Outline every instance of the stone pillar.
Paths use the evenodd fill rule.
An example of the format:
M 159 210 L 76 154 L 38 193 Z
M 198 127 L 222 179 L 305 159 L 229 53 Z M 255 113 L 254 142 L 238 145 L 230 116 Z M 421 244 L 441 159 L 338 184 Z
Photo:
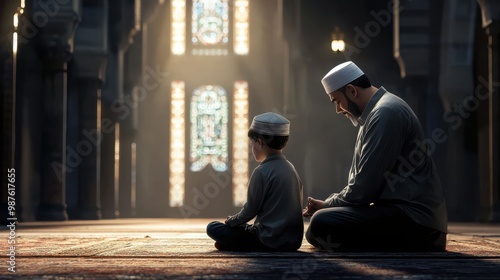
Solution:
M 472 64 L 462 57 L 446 55 L 451 52 L 455 52 L 458 46 L 473 52 L 474 42 L 470 36 L 461 36 L 463 32 L 461 26 L 474 26 L 474 12 L 464 13 L 459 11 L 474 9 L 473 3 L 460 2 L 456 4 L 462 9 L 454 9 L 451 1 L 443 1 L 443 8 L 440 41 L 440 53 L 438 83 L 439 87 L 438 91 L 443 107 L 444 112 L 437 121 L 434 127 L 430 127 L 431 131 L 428 131 L 427 137 L 431 137 L 433 129 L 443 129 L 448 139 L 441 143 L 434 143 L 433 151 L 440 152 L 441 157 L 434 157 L 437 169 L 440 173 L 448 210 L 448 220 L 453 221 L 473 221 L 477 218 L 478 204 L 477 172 L 478 164 L 476 151 L 468 142 L 478 132 L 470 130 L 476 125 L 472 123 L 476 113 L 471 110 L 461 113 L 462 104 L 474 91 L 474 82 Z M 457 79 L 461 83 L 456 83 Z
M 35 39 L 40 58 L 44 64 L 43 79 L 43 87 L 40 93 L 44 96 L 43 103 L 41 158 L 41 185 L 39 209 L 37 215 L 38 220 L 67 220 L 65 196 L 66 158 L 66 112 L 67 106 L 66 102 L 67 86 L 67 62 L 71 59 L 72 51 L 72 39 L 78 20 L 77 0 L 69 1 L 54 8 L 50 16 L 46 10 L 47 1 L 34 1 L 34 15 L 45 14 L 46 24 L 40 27 L 39 33 Z
M 3 185 L 8 183 L 8 174 L 7 170 L 15 167 L 14 164 L 15 122 L 15 109 L 14 78 L 13 71 L 14 65 L 12 47 L 12 43 L 8 40 L 4 40 L 0 42 L 0 91 L 2 92 L 0 98 L 0 118 L 1 122 L 0 124 L 2 137 L 0 140 L 2 150 L 0 150 L 1 170 L 0 178 Z M 12 1 L 3 1 L 0 5 L 0 38 L 12 38 L 12 19 L 18 5 Z M 5 222 L 8 217 L 12 217 L 8 213 L 7 189 L 5 186 L 0 193 L 0 220 Z
M 488 205 L 490 209 L 487 220 L 492 221 L 500 221 L 500 100 L 499 96 L 500 86 L 500 15 L 500 2 L 492 0 L 477 0 L 481 9 L 482 21 L 482 25 L 485 30 L 488 37 L 488 107 L 489 115 L 488 142 L 489 170 L 488 183 L 481 186 L 481 192 L 486 193 L 490 198 Z
M 101 120 L 97 107 L 100 96 L 100 89 L 103 82 L 97 78 L 94 79 L 82 79 L 77 83 L 80 85 L 78 106 L 79 104 L 79 140 L 77 148 L 83 155 L 81 163 L 79 167 L 78 190 L 78 206 L 79 212 L 77 217 L 81 219 L 101 219 L 100 206 L 100 144 L 101 138 L 100 125 L 98 126 Z
M 0 86 L 3 93 L 0 98 L 1 118 L 1 133 L 3 137 L 0 140 L 2 146 L 1 155 L 1 167 L 2 173 L 0 174 L 1 182 L 7 185 L 8 179 L 7 169 L 8 170 L 15 167 L 13 158 L 14 150 L 14 127 L 13 122 L 14 118 L 13 101 L 12 73 L 6 73 L 8 70 L 12 71 L 12 53 L 0 48 Z M 0 205 L 2 208 L 0 211 L 0 219 L 5 222 L 9 215 L 8 216 L 7 192 L 5 188 L 0 194 Z
M 65 198 L 66 144 L 66 66 L 65 59 L 61 57 L 59 62 L 52 64 L 53 68 L 44 73 L 44 83 L 43 116 L 42 144 L 41 169 L 41 187 L 39 211 L 37 218 L 39 220 L 67 220 Z M 52 55 L 47 56 L 52 58 Z M 44 62 L 49 64 L 49 61 Z
M 111 106 L 103 101 L 101 103 L 101 127 L 103 131 L 101 143 L 100 182 L 100 187 L 101 208 L 102 218 L 117 218 L 119 215 L 117 202 L 115 198 L 116 197 L 115 184 L 115 171 L 114 167 L 115 161 L 115 116 L 111 109 Z
M 77 147 L 83 154 L 82 161 L 79 167 L 78 192 L 78 207 L 79 211 L 78 218 L 85 219 L 101 219 L 100 187 L 101 181 L 100 175 L 101 169 L 101 143 L 102 139 L 101 124 L 101 110 L 100 106 L 101 90 L 104 79 L 104 70 L 106 65 L 107 39 L 107 23 L 108 1 L 100 1 L 95 5 L 83 5 L 82 21 L 75 35 L 75 44 L 74 61 L 78 79 L 79 129 L 79 141 Z
M 500 221 L 500 100 L 499 96 L 500 84 L 500 27 L 500 19 L 496 19 L 487 29 L 488 36 L 489 78 L 488 84 L 489 96 L 489 159 L 490 167 L 489 171 L 490 175 L 490 182 L 489 186 L 491 194 L 491 221 Z M 497 15 L 500 10 L 500 8 L 496 10 Z
M 107 78 L 106 84 L 103 90 L 102 102 L 103 124 L 104 127 L 104 117 L 113 121 L 113 127 L 121 127 L 115 125 L 120 123 L 130 115 L 130 106 L 125 102 L 124 93 L 124 63 L 125 53 L 127 49 L 133 41 L 133 37 L 140 30 L 140 14 L 141 0 L 135 0 L 133 1 L 119 1 L 113 2 L 113 8 L 108 10 L 109 24 L 109 28 L 108 39 L 110 51 L 108 55 Z M 119 133 L 111 134 L 103 134 L 102 151 L 101 178 L 101 188 L 103 211 L 103 217 L 108 218 L 115 218 L 120 217 L 120 194 L 124 191 L 130 193 L 125 187 L 122 191 L 120 177 L 121 165 L 128 162 L 124 159 L 120 158 L 118 162 L 119 166 L 115 169 L 115 141 L 119 142 L 120 152 L 122 149 L 126 152 L 123 156 L 121 151 L 119 157 L 130 157 L 130 152 L 127 153 L 127 144 L 125 140 L 123 144 Z M 127 172 L 126 167 L 124 172 Z
M 132 152 L 131 145 L 136 142 L 137 118 L 139 103 L 144 96 L 146 89 L 138 84 L 141 80 L 143 68 L 143 63 L 142 32 L 135 34 L 134 42 L 127 50 L 125 55 L 124 90 L 124 100 L 123 105 L 128 107 L 127 114 L 122 114 L 120 125 L 120 169 L 119 173 L 120 179 L 120 192 L 119 196 L 120 212 L 120 217 L 132 217 L 135 211 L 132 204 L 132 197 L 136 196 L 132 187 Z
M 155 80 L 151 81 L 143 76 L 151 74 L 145 71 L 145 66 L 150 65 L 153 69 L 158 63 L 158 59 L 164 59 L 169 57 L 168 53 L 159 56 L 155 53 L 156 45 L 155 40 L 160 34 L 161 28 L 157 28 L 161 21 L 159 18 L 163 17 L 168 9 L 164 7 L 168 5 L 168 1 L 160 0 L 152 0 L 150 1 L 142 1 L 141 6 L 141 29 L 140 36 L 142 41 L 141 52 L 141 57 L 142 61 L 141 68 L 141 74 L 139 87 L 147 88 L 147 97 L 138 102 L 136 113 L 142 118 L 138 118 L 137 133 L 135 136 L 136 146 L 136 158 L 137 162 L 136 167 L 136 207 L 133 211 L 137 217 L 150 217 L 154 215 L 162 215 L 168 211 L 167 200 L 157 199 L 152 203 L 152 197 L 159 197 L 153 193 L 158 185 L 158 180 L 149 174 L 153 172 L 149 163 L 152 156 L 147 151 L 151 148 L 149 145 L 149 136 L 140 131 L 145 132 L 150 128 L 147 117 L 148 115 L 143 112 L 148 109 L 151 103 L 151 96 L 155 94 L 156 89 L 152 89 L 147 83 L 158 82 Z M 155 203 L 159 201 L 164 204 Z M 167 188 L 166 184 L 163 188 Z M 155 204 L 154 208 L 152 204 Z
M 16 77 L 15 92 L 16 96 L 15 115 L 15 165 L 16 171 L 22 172 L 22 176 L 16 176 L 16 183 L 19 187 L 16 191 L 16 212 L 19 220 L 26 221 L 35 221 L 40 199 L 40 191 L 42 182 L 41 178 L 42 174 L 41 169 L 41 147 L 42 137 L 41 133 L 43 125 L 43 114 L 42 101 L 44 97 L 42 76 L 43 70 L 43 66 L 37 48 L 37 36 L 40 32 L 38 28 L 33 24 L 33 1 L 27 1 L 24 13 L 19 17 L 17 59 L 15 73 Z

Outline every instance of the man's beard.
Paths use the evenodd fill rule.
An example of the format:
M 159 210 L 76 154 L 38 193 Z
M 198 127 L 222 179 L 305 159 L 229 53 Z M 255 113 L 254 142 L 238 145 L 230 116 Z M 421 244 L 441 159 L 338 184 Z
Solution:
M 351 114 L 347 114 L 347 116 L 351 121 L 353 125 L 353 126 L 357 127 L 358 126 L 358 122 L 357 118 L 356 118 L 352 115 Z
M 350 119 L 352 123 L 355 127 L 358 126 L 358 119 L 361 115 L 361 112 L 358 106 L 353 102 L 350 99 L 344 91 L 344 94 L 346 98 L 348 107 L 348 112 L 351 114 L 347 114 L 348 118 Z

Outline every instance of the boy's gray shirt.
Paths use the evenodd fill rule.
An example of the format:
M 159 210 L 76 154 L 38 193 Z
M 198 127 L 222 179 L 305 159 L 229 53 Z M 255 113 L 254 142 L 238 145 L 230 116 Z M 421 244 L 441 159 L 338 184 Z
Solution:
M 233 227 L 242 225 L 248 222 L 256 216 L 254 226 L 257 228 L 259 237 L 262 243 L 271 248 L 277 248 L 285 250 L 297 250 L 301 245 L 304 229 L 302 213 L 303 185 L 293 165 L 281 154 L 275 154 L 268 157 L 258 166 L 254 170 L 249 181 L 247 201 L 239 213 L 229 218 L 226 223 Z

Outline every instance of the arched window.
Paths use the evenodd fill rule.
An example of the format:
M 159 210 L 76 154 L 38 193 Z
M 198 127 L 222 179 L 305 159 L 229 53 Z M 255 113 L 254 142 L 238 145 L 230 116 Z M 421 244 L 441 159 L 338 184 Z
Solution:
M 199 55 L 228 55 L 229 31 L 229 19 L 228 0 L 193 0 L 192 11 L 191 33 L 192 49 L 192 54 Z
M 215 171 L 222 172 L 227 170 L 228 154 L 228 107 L 226 91 L 220 86 L 214 85 L 205 85 L 194 90 L 191 100 L 190 111 L 191 132 L 190 143 L 190 161 L 191 163 L 190 170 L 194 172 L 202 171 L 209 163 Z
M 187 2 L 191 4 L 188 10 L 186 4 L 186 0 L 171 0 L 171 53 L 174 55 L 182 55 L 186 54 L 186 49 L 190 49 L 192 55 L 229 55 L 232 43 L 233 54 L 240 55 L 248 55 L 249 51 L 249 0 L 192 0 Z M 189 24 L 191 29 L 186 37 L 186 35 Z M 191 19 L 189 23 L 185 20 L 189 18 Z M 229 38 L 232 33 L 232 40 Z M 189 37 L 189 42 L 185 39 Z M 229 12 L 232 8 L 232 14 Z
M 192 62 L 191 56 L 196 56 L 197 63 L 211 63 L 212 59 L 208 56 L 221 56 L 217 64 L 218 70 L 232 72 L 231 68 L 224 68 L 238 63 L 233 57 L 249 54 L 249 0 L 170 0 L 171 23 L 170 38 L 170 51 L 176 63 L 176 81 L 171 81 L 170 128 L 169 190 L 169 206 L 174 207 L 183 206 L 192 189 L 192 185 L 189 181 L 194 181 L 206 175 L 205 168 L 210 167 L 216 172 L 226 172 L 232 180 L 232 205 L 241 207 L 246 201 L 248 178 L 248 166 L 249 154 L 247 133 L 248 129 L 248 83 L 244 80 L 234 81 L 242 76 L 234 74 L 233 89 L 227 76 L 212 82 L 201 70 L 184 69 L 179 70 L 179 65 L 187 65 Z M 198 56 L 206 56 L 206 60 Z
M 248 164 L 249 156 L 247 131 L 249 126 L 248 119 L 248 83 L 244 81 L 235 81 L 233 90 L 232 125 L 228 125 L 229 111 L 226 91 L 221 86 L 213 85 L 205 85 L 196 88 L 193 92 L 190 104 L 190 118 L 191 130 L 189 142 L 190 148 L 190 171 L 195 172 L 202 171 L 209 163 L 216 172 L 230 172 L 232 177 L 233 206 L 241 206 L 245 204 L 248 180 Z M 185 183 L 185 127 L 186 123 L 185 108 L 185 82 L 177 80 L 171 83 L 170 147 L 169 206 L 174 207 L 184 205 Z M 228 129 L 232 129 L 232 143 L 229 145 Z M 232 152 L 231 162 L 228 162 L 228 153 L 230 145 Z

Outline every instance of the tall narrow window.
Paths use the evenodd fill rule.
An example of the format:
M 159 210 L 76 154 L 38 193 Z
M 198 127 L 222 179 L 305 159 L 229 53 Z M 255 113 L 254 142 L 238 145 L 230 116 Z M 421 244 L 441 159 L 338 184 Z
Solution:
M 195 172 L 203 170 L 209 163 L 217 172 L 222 172 L 227 170 L 228 153 L 228 130 L 227 126 L 228 118 L 228 109 L 227 96 L 225 91 L 222 87 L 213 85 L 205 85 L 197 88 L 193 93 L 191 101 L 191 112 L 190 116 L 191 128 L 191 146 L 190 157 L 191 165 L 190 169 Z
M 169 192 L 169 205 L 172 207 L 183 206 L 184 202 L 185 164 L 185 134 L 184 130 L 185 124 L 185 90 L 184 81 L 173 81 L 171 84 L 171 106 L 170 129 L 170 159 L 169 163 L 170 171 L 169 181 L 170 185 Z
M 234 27 L 233 44 L 235 54 L 240 55 L 248 55 L 249 51 L 249 0 L 234 0 Z
M 191 25 L 192 33 L 192 53 L 195 55 L 228 55 L 228 46 L 229 40 L 228 36 L 229 32 L 229 25 L 228 0 L 193 0 L 192 9 L 192 21 Z
M 186 45 L 186 5 L 185 0 L 171 0 L 171 50 L 172 54 L 177 55 L 182 55 L 185 53 Z
M 17 13 L 15 13 L 13 17 L 13 23 L 14 29 L 12 42 L 13 44 L 13 48 L 12 50 L 14 55 L 18 54 L 17 53 L 18 45 L 18 36 L 17 31 L 19 20 L 19 14 Z
M 246 202 L 248 179 L 248 159 L 249 153 L 248 146 L 249 142 L 247 134 L 248 128 L 248 85 L 246 81 L 238 81 L 234 83 L 234 90 L 233 133 L 233 162 L 232 166 L 233 176 L 232 178 L 233 182 L 233 206 L 242 206 Z

